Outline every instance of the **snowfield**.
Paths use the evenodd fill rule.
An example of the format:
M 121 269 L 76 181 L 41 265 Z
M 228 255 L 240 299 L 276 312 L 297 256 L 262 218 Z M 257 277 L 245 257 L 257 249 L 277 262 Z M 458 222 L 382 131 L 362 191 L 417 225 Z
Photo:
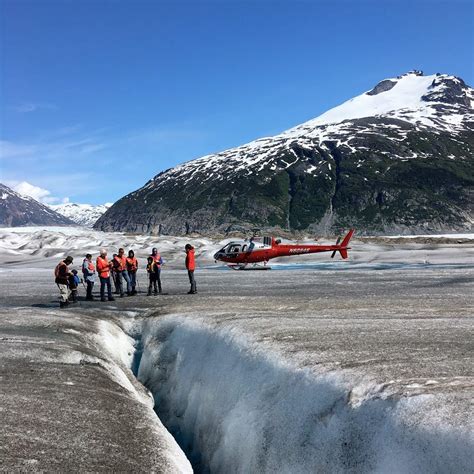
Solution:
M 65 204 L 49 205 L 53 210 L 70 219 L 77 224 L 83 226 L 92 227 L 95 223 L 112 205 L 112 203 L 106 203 L 102 205 L 96 205 L 72 203 L 63 203 Z
M 4 418 L 0 441 L 0 469 L 19 470 L 33 466 L 37 470 L 126 470 L 132 468 L 158 472 L 190 472 L 186 456 L 196 472 L 279 472 L 288 473 L 331 472 L 472 473 L 474 445 L 472 398 L 474 392 L 472 283 L 474 274 L 473 235 L 419 237 L 393 241 L 386 238 L 354 240 L 348 263 L 323 254 L 282 259 L 268 272 L 235 272 L 212 262 L 212 253 L 224 243 L 205 239 L 142 236 L 71 229 L 16 229 L 0 229 L 0 254 L 5 262 L 0 273 L 0 405 Z M 80 301 L 78 305 L 59 312 L 52 271 L 59 258 L 70 253 L 78 266 L 88 250 L 95 256 L 101 246 L 111 252 L 119 246 L 136 249 L 140 262 L 138 296 L 105 303 Z M 143 260 L 153 245 L 159 248 L 166 262 L 162 275 L 165 295 L 147 298 Z M 189 240 L 197 247 L 197 295 L 189 296 L 183 248 Z

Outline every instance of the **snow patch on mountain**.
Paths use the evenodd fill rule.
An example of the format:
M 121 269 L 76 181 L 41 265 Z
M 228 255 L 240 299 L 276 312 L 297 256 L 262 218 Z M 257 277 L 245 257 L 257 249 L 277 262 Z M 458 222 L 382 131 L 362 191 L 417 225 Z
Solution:
M 420 71 L 412 71 L 396 78 L 385 79 L 372 89 L 326 112 L 320 116 L 275 136 L 261 138 L 244 145 L 193 160 L 158 174 L 143 187 L 152 190 L 160 188 L 168 181 L 174 181 L 177 187 L 197 178 L 201 184 L 211 180 L 232 180 L 232 176 L 257 174 L 266 168 L 273 170 L 287 168 L 301 159 L 293 147 L 312 149 L 316 146 L 328 151 L 328 142 L 334 142 L 337 147 L 345 146 L 352 153 L 359 149 L 357 141 L 369 135 L 379 135 L 396 143 L 404 142 L 408 133 L 416 131 L 445 132 L 456 135 L 466 130 L 474 121 L 473 101 L 474 97 L 474 90 L 457 77 L 444 74 L 437 74 L 426 76 Z M 292 153 L 294 159 L 285 163 L 275 163 L 283 148 Z M 324 164 L 317 166 L 311 164 L 311 174 L 325 173 Z M 410 159 L 414 156 L 397 156 L 393 153 L 392 158 Z M 380 120 L 384 120 L 383 127 L 380 127 Z
M 51 205 L 50 206 L 53 210 L 70 219 L 81 226 L 92 227 L 97 220 L 111 207 L 113 203 L 106 203 L 102 205 L 96 205 L 72 203 L 63 203 L 65 204 Z

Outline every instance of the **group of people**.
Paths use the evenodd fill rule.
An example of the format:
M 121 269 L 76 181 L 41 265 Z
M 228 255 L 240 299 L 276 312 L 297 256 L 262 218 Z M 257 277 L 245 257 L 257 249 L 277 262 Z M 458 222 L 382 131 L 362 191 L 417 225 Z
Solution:
M 115 301 L 112 292 L 112 281 L 115 288 L 115 293 L 121 297 L 136 295 L 137 273 L 139 266 L 133 250 L 129 250 L 128 256 L 125 256 L 125 250 L 121 247 L 111 260 L 108 259 L 106 249 L 101 249 L 94 265 L 91 254 L 87 254 L 84 259 L 82 265 L 83 282 L 86 288 L 86 300 L 93 300 L 93 290 L 95 282 L 97 274 L 100 282 L 100 301 Z M 55 269 L 55 281 L 60 291 L 60 307 L 64 307 L 77 301 L 78 286 L 81 282 L 76 269 L 70 270 L 69 266 L 73 263 L 73 257 L 67 256 L 64 260 L 60 261 Z M 147 296 L 162 294 L 161 273 L 161 268 L 163 264 L 163 260 L 157 248 L 153 248 L 151 254 L 147 259 L 146 269 L 148 277 L 148 289 Z M 193 245 L 185 244 L 186 256 L 185 263 L 191 287 L 188 294 L 197 294 L 196 282 L 194 277 L 195 265 L 195 253 Z

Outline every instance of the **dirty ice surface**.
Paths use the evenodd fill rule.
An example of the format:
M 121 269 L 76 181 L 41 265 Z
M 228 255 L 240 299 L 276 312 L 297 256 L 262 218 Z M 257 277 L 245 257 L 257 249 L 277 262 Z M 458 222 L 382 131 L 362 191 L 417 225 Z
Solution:
M 472 402 L 473 392 L 473 303 L 474 249 L 472 236 L 409 239 L 390 243 L 389 239 L 353 240 L 349 263 L 330 259 L 328 254 L 279 260 L 280 271 L 256 272 L 223 271 L 211 256 L 222 243 L 204 239 L 191 239 L 197 250 L 197 295 L 187 295 L 188 281 L 183 267 L 184 245 L 190 239 L 47 229 L 1 229 L 0 255 L 5 263 L 0 274 L 0 351 L 2 407 L 8 406 L 8 417 L 1 435 L 0 454 L 6 468 L 35 465 L 35 469 L 58 467 L 78 456 L 71 444 L 80 438 L 80 452 L 91 449 L 89 469 L 96 470 L 106 452 L 108 469 L 134 458 L 145 468 L 165 471 L 168 464 L 178 472 L 188 469 L 182 451 L 167 438 L 163 425 L 173 435 L 197 472 L 472 472 L 474 445 Z M 162 272 L 164 295 L 146 297 L 146 274 L 139 270 L 139 296 L 104 303 L 84 301 L 60 313 L 51 272 L 60 257 L 71 253 L 79 266 L 84 253 L 107 247 L 110 254 L 117 246 L 136 249 L 141 263 L 152 246 L 158 246 L 166 262 Z M 59 433 L 72 417 L 77 427 L 57 447 L 39 428 L 47 425 L 49 433 Z M 161 423 L 150 416 L 147 396 L 151 392 Z M 105 419 L 113 407 L 121 421 Z M 42 452 L 46 451 L 57 463 L 47 464 Z M 43 400 L 34 410 L 30 407 L 34 400 Z M 16 446 L 22 446 L 20 463 Z M 101 402 L 113 396 L 114 403 Z M 146 389 L 133 378 L 132 371 Z

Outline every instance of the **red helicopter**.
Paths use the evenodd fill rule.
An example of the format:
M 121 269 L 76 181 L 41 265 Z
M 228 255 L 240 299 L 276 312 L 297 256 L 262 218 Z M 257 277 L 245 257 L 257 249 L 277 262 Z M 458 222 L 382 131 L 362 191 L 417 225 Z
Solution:
M 258 237 L 256 233 L 249 239 L 230 242 L 214 254 L 215 261 L 221 261 L 227 263 L 230 268 L 237 270 L 266 270 L 271 268 L 267 266 L 268 261 L 273 258 L 285 256 L 290 256 L 323 252 L 332 252 L 331 258 L 333 258 L 338 251 L 343 259 L 348 259 L 348 244 L 354 233 L 354 229 L 351 229 L 341 241 L 341 237 L 338 238 L 335 245 L 301 244 L 291 244 L 281 243 L 281 240 L 266 236 L 262 238 Z M 257 265 L 263 262 L 263 266 Z

